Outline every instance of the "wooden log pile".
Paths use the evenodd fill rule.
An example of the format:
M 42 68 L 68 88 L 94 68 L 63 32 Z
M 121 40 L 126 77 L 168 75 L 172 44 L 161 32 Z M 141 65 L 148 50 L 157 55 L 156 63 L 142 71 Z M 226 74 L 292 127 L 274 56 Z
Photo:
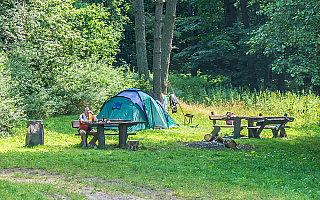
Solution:
M 221 143 L 225 145 L 225 147 L 235 149 L 237 145 L 235 141 L 229 138 L 224 138 L 220 136 L 214 137 L 210 134 L 206 134 L 204 137 L 205 141 L 210 142 L 208 141 L 213 141 L 213 140 L 219 143 Z

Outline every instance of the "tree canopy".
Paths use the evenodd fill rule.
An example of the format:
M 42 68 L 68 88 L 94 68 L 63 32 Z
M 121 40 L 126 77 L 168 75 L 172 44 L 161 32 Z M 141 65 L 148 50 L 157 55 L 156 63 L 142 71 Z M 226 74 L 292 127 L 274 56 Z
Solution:
M 94 108 L 110 97 L 117 93 L 116 89 L 126 88 L 134 85 L 134 75 L 125 75 L 122 68 L 114 69 L 112 65 L 119 50 L 119 42 L 122 37 L 123 25 L 126 21 L 126 16 L 122 16 L 121 11 L 117 7 L 106 7 L 102 4 L 88 3 L 81 1 L 73 1 L 49 0 L 43 1 L 31 0 L 24 3 L 17 1 L 1 2 L 0 21 L 0 44 L 3 55 L 2 66 L 9 72 L 10 80 L 17 83 L 11 89 L 12 95 L 20 97 L 23 109 L 28 116 L 36 117 L 57 115 L 76 112 L 85 104 Z
M 301 0 L 303 1 L 281 0 L 274 1 L 266 1 L 262 3 L 258 12 L 260 15 L 264 15 L 268 17 L 268 21 L 253 32 L 249 44 L 251 44 L 251 48 L 249 52 L 261 51 L 263 54 L 273 58 L 272 66 L 272 70 L 278 73 L 288 73 L 300 84 L 304 84 L 310 82 L 315 85 L 320 85 L 319 66 L 320 50 L 319 46 L 320 42 L 320 2 L 311 0 L 312 1 Z

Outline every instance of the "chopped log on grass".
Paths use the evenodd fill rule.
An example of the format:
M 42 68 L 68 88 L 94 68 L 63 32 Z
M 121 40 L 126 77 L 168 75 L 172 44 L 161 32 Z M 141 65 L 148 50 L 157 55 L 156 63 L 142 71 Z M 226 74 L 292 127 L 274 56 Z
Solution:
M 207 141 L 212 141 L 213 139 L 212 135 L 211 134 L 207 134 L 204 136 L 204 140 Z
M 224 143 L 224 139 L 220 136 L 219 136 L 214 140 L 220 143 Z
M 215 140 L 216 142 L 221 143 L 225 145 L 225 147 L 235 149 L 235 148 L 237 145 L 235 141 L 231 139 L 227 138 L 224 138 L 220 136 L 216 137 Z M 214 137 L 210 134 L 206 134 L 204 137 L 205 141 L 209 142 L 210 141 L 214 140 Z
M 235 148 L 237 145 L 235 141 L 228 138 L 227 138 L 225 139 L 224 139 L 223 143 L 224 143 L 226 147 L 230 148 L 235 149 Z
M 224 147 L 235 149 L 235 148 L 237 145 L 235 141 L 231 139 L 227 138 L 223 138 L 220 136 L 219 136 L 214 140 L 220 143 L 222 143 L 226 146 Z
M 140 140 L 129 140 L 127 141 L 128 145 L 128 150 L 130 150 L 134 151 L 138 149 L 139 141 Z

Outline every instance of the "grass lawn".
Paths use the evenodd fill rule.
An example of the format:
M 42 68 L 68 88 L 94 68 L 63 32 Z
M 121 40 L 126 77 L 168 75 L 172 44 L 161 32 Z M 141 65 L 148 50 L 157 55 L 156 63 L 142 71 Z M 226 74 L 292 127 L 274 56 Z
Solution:
M 171 115 L 181 126 L 175 129 L 138 131 L 136 135 L 128 138 L 139 140 L 139 150 L 135 151 L 115 148 L 119 142 L 117 136 L 106 136 L 106 148 L 102 149 L 82 148 L 80 144 L 80 137 L 74 135 L 77 131 L 71 127 L 71 122 L 79 116 L 65 116 L 44 120 L 45 145 L 29 148 L 25 146 L 26 122 L 16 129 L 18 133 L 14 136 L 0 138 L 0 166 L 2 170 L 0 178 L 0 199 L 88 199 L 88 195 L 117 195 L 126 196 L 134 199 L 150 197 L 156 199 L 320 199 L 320 135 L 318 126 L 300 127 L 293 126 L 287 130 L 288 138 L 283 139 L 279 138 L 273 140 L 271 130 L 263 130 L 262 139 L 236 139 L 237 144 L 245 144 L 257 147 L 248 151 L 227 149 L 219 150 L 199 149 L 176 145 L 175 142 L 193 142 L 203 140 L 203 136 L 212 131 L 212 123 L 208 118 L 208 114 L 196 113 L 192 123 L 200 125 L 196 128 L 192 128 L 188 125 L 184 125 L 181 113 Z M 222 129 L 222 134 L 231 134 L 231 130 Z M 246 135 L 246 128 L 241 132 Z

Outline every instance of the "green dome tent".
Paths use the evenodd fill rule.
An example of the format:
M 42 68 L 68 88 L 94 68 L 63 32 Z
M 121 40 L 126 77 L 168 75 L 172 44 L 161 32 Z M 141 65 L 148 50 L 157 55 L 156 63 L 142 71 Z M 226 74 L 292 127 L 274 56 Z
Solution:
M 168 114 L 163 107 L 161 103 L 149 94 L 139 89 L 133 88 L 132 89 L 128 89 L 121 92 L 104 103 L 100 110 L 100 112 L 97 116 L 97 118 L 101 119 L 103 114 L 105 119 L 125 119 L 133 121 L 146 121 L 146 124 L 140 124 L 128 128 L 129 131 L 134 131 L 158 127 L 163 128 L 168 128 L 179 127 L 174 121 Z

